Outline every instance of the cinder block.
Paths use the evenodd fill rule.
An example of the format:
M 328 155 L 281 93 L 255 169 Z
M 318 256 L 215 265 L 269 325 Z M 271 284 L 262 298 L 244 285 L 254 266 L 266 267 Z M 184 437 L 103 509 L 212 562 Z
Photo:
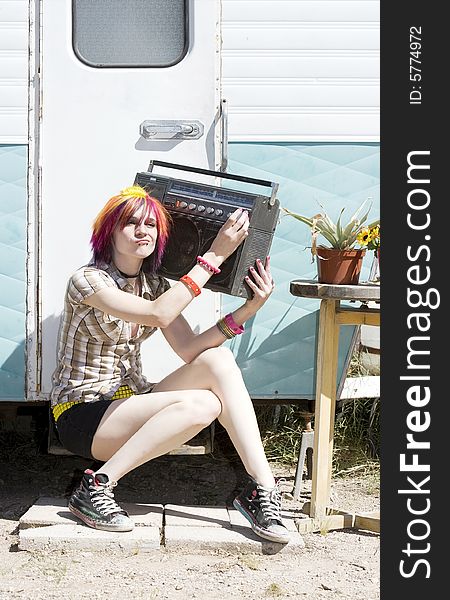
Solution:
M 119 504 L 127 511 L 137 527 L 147 526 L 148 527 L 156 527 L 162 530 L 163 524 L 163 514 L 164 508 L 162 504 L 128 503 L 121 503 Z
M 205 527 L 221 528 L 220 527 L 230 528 L 230 525 L 227 508 L 225 506 L 221 507 L 203 506 L 194 506 L 170 505 L 165 505 L 164 513 L 165 515 L 165 522 L 166 526 Z
M 263 540 L 254 534 L 250 528 L 243 528 L 237 527 L 233 529 L 210 527 L 165 526 L 165 548 L 170 552 L 190 554 L 214 554 L 220 551 L 236 553 L 275 554 L 281 552 L 285 554 L 293 554 L 303 550 L 304 544 L 302 537 L 297 533 L 292 533 L 292 538 L 288 545 Z
M 248 527 L 250 526 L 248 520 L 243 516 L 241 512 L 231 507 L 228 507 L 228 510 L 229 520 L 232 527 Z
M 160 549 L 160 534 L 163 530 L 163 509 L 165 513 L 164 539 L 165 547 L 168 551 L 196 554 L 215 554 L 221 551 L 230 552 L 266 554 L 285 553 L 296 553 L 304 549 L 304 542 L 293 521 L 294 513 L 283 510 L 283 519 L 291 534 L 291 541 L 286 545 L 265 541 L 254 533 L 246 519 L 237 510 L 220 506 L 192 506 L 137 504 L 123 504 L 137 526 L 132 532 L 115 533 L 92 529 L 82 524 L 67 508 L 67 499 L 42 497 L 20 518 L 19 550 L 37 551 L 48 550 L 66 551 L 77 550 L 103 551 L 114 550 L 151 552 Z
M 24 529 L 32 527 L 39 527 L 53 525 L 67 525 L 80 524 L 80 520 L 75 517 L 67 508 L 68 499 L 62 498 L 40 497 L 19 520 L 19 528 Z M 145 526 L 162 528 L 163 505 L 149 504 L 122 503 L 121 505 L 130 515 L 137 527 Z
M 79 520 L 67 509 L 67 499 L 61 498 L 41 497 L 19 518 L 19 528 L 22 529 L 54 525 L 72 525 L 79 524 Z
M 115 533 L 93 529 L 82 525 L 51 525 L 44 527 L 28 528 L 19 531 L 19 550 L 34 551 L 63 551 L 67 552 L 80 551 L 93 551 L 104 552 L 109 550 L 122 551 L 134 551 L 147 552 L 160 551 L 160 536 L 159 529 L 155 527 L 138 527 L 130 532 Z

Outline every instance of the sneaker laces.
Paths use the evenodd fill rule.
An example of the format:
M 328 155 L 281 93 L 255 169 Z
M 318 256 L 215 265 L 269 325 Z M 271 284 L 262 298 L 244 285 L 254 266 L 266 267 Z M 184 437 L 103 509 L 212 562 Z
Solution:
M 257 487 L 261 508 L 266 518 L 281 521 L 281 492 L 279 486 L 279 482 L 277 482 L 274 488 L 266 488 L 258 484 Z
M 94 485 L 89 485 L 89 493 L 91 497 L 93 505 L 103 514 L 107 516 L 113 513 L 122 513 L 123 511 L 121 507 L 117 503 L 114 498 L 112 488 L 116 486 L 118 482 L 110 482 L 102 483 L 96 481 Z

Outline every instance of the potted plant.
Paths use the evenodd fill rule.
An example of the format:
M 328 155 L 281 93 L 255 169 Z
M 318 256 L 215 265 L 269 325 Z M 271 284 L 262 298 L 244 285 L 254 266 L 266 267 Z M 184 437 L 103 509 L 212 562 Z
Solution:
M 318 281 L 322 283 L 345 284 L 353 285 L 358 283 L 362 262 L 370 236 L 369 232 L 379 225 L 379 219 L 365 226 L 370 209 L 365 210 L 368 200 L 365 200 L 345 225 L 342 221 L 345 207 L 340 211 L 336 224 L 325 211 L 309 218 L 291 211 L 286 208 L 282 207 L 284 212 L 310 227 L 312 239 L 311 250 L 313 262 L 317 256 L 318 276 Z M 321 236 L 328 242 L 328 246 L 317 244 L 317 236 Z M 379 239 L 379 227 L 378 229 L 378 241 Z

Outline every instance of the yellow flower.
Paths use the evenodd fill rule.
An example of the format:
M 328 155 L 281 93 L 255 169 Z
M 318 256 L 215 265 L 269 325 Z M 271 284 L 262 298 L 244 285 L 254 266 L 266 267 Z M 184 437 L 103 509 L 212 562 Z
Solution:
M 379 238 L 379 226 L 376 226 L 372 228 L 370 232 L 370 239 L 371 241 L 375 240 Z
M 360 232 L 357 237 L 357 239 L 358 243 L 362 246 L 364 246 L 368 244 L 370 240 L 370 229 L 366 227 L 360 231 Z
M 380 225 L 376 225 L 371 228 L 370 227 L 369 238 L 367 244 L 367 248 L 370 250 L 375 250 L 380 247 Z

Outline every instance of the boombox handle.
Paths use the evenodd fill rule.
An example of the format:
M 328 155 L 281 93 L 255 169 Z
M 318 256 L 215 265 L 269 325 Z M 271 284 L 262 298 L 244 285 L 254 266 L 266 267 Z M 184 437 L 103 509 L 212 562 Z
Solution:
M 279 185 L 278 183 L 246 177 L 238 175 L 234 175 L 227 173 L 209 170 L 188 166 L 156 160 L 151 160 L 148 168 L 148 172 L 152 172 L 154 166 L 159 166 L 207 175 L 248 183 L 269 187 L 272 189 L 271 196 L 269 200 L 269 205 L 272 206 L 274 205 Z

